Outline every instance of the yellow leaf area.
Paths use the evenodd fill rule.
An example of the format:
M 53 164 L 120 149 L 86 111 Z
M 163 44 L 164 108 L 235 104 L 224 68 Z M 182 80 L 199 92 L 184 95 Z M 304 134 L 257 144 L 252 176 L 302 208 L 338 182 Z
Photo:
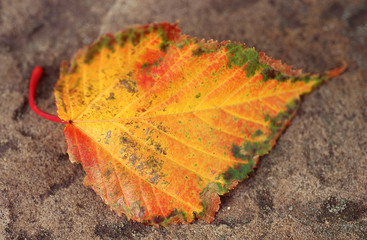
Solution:
M 63 64 L 55 92 L 59 118 L 69 122 L 64 130 L 68 144 L 68 150 L 71 160 L 82 163 L 87 175 L 85 182 L 116 212 L 136 221 L 159 225 L 181 222 L 190 222 L 197 218 L 212 221 L 220 203 L 219 196 L 229 191 L 255 167 L 259 157 L 269 152 L 275 141 L 294 114 L 301 95 L 310 91 L 327 76 L 303 75 L 295 71 L 281 72 L 276 69 L 286 69 L 285 65 L 271 66 L 274 60 L 259 54 L 252 48 L 245 48 L 243 44 L 204 42 L 181 35 L 176 25 L 162 23 L 130 29 L 113 35 L 106 35 L 89 47 L 79 51 L 69 67 Z

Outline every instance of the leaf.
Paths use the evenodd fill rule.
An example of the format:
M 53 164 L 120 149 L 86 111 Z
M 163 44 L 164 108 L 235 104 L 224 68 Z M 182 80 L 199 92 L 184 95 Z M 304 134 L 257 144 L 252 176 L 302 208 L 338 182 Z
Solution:
M 61 74 L 55 89 L 58 116 L 67 123 L 64 131 L 71 161 L 81 163 L 86 172 L 85 185 L 92 188 L 112 210 L 136 221 L 156 225 L 193 221 L 196 217 L 210 222 L 219 208 L 220 200 L 219 196 L 231 190 L 253 170 L 260 157 L 268 153 L 274 145 L 276 140 L 295 114 L 301 95 L 309 92 L 324 81 L 343 72 L 344 67 L 322 74 L 308 75 L 296 70 L 239 43 L 202 41 L 181 34 L 177 26 L 165 23 L 132 28 L 114 35 L 106 34 L 90 46 L 79 51 L 69 64 L 64 62 L 61 67 Z

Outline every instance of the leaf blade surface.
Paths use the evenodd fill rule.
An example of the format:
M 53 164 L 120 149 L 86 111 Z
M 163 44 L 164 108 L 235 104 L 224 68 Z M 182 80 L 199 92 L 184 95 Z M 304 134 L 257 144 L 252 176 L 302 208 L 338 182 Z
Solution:
M 241 44 L 227 42 L 199 41 L 181 34 L 177 26 L 164 23 L 134 28 L 117 34 L 104 36 L 89 47 L 79 51 L 68 67 L 66 63 L 62 65 L 60 78 L 55 90 L 59 118 L 70 122 L 64 130 L 71 160 L 81 162 L 87 174 L 86 185 L 91 186 L 113 210 L 134 220 L 147 223 L 164 225 L 179 222 L 191 222 L 196 217 L 212 221 L 220 203 L 219 196 L 229 191 L 255 167 L 260 156 L 268 153 L 281 133 L 294 115 L 301 95 L 309 92 L 332 75 L 306 75 L 285 65 Z

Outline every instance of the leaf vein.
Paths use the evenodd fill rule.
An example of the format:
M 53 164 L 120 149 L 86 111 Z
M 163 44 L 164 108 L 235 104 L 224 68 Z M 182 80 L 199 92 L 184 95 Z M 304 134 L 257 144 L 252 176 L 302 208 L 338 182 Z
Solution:
M 219 57 L 215 59 L 217 60 L 213 62 L 204 69 L 196 74 L 192 79 L 186 82 L 174 95 L 167 99 L 159 103 L 159 105 L 158 105 L 153 108 L 151 108 L 139 116 L 143 116 L 147 114 L 148 113 L 160 108 L 163 104 L 163 106 L 167 104 L 168 102 L 176 97 L 186 88 L 194 82 L 198 80 L 198 77 L 204 73 L 205 71 L 218 62 L 226 55 L 222 54 L 220 55 L 222 56 L 217 56 Z M 185 111 L 186 105 L 188 104 L 186 104 L 183 110 L 184 111 Z
M 76 120 L 72 122 L 78 123 L 107 122 L 116 122 L 132 120 L 146 119 L 150 119 L 162 117 L 173 116 L 188 114 L 199 112 L 210 111 L 219 109 L 218 107 L 214 107 L 212 108 L 211 108 L 196 110 L 186 112 L 167 114 L 163 114 L 152 116 L 147 116 L 139 117 L 141 116 L 135 117 L 131 117 L 118 119 L 98 120 L 85 120 L 87 121 L 80 120 Z M 255 101 L 260 101 L 265 98 L 275 96 L 278 94 L 288 93 L 292 92 L 296 92 L 303 88 L 298 88 L 288 91 L 286 91 L 265 96 L 252 98 L 245 101 L 228 105 L 222 106 L 223 109 L 223 107 L 227 107 L 236 106 Z
M 81 116 L 82 116 L 85 111 L 94 103 L 98 101 L 102 96 L 105 93 L 111 88 L 119 81 L 119 77 L 116 77 L 111 83 L 92 100 L 87 104 L 86 105 L 84 109 L 82 110 L 81 111 L 75 119 L 77 119 Z M 134 61 L 131 61 L 128 66 L 125 67 L 125 69 L 130 69 L 131 66 L 133 62 L 137 59 L 139 54 L 143 52 L 145 50 L 149 49 L 147 46 L 156 39 L 154 39 L 144 45 L 137 53 L 135 53 Z M 140 42 L 139 44 L 141 44 Z
M 243 139 L 244 140 L 246 139 L 242 136 L 240 136 L 234 135 L 234 134 L 222 129 L 218 128 L 215 126 L 211 124 L 204 119 L 194 113 L 193 114 L 194 116 L 206 124 L 210 127 L 214 129 L 225 133 L 232 136 Z
M 221 110 L 231 115 L 232 116 L 245 120 L 245 121 L 250 122 L 252 123 L 261 125 L 267 127 L 267 126 L 268 125 L 263 122 L 257 121 L 253 119 L 244 117 L 245 116 L 240 116 L 233 112 L 227 109 L 221 108 Z
M 182 140 L 173 136 L 173 135 L 167 133 L 159 129 L 155 126 L 148 122 L 144 121 L 145 122 L 150 125 L 158 131 L 169 137 L 169 138 L 173 139 L 178 142 L 188 147 L 196 150 L 200 152 L 218 159 L 225 162 L 236 162 L 243 163 L 241 162 L 236 160 L 232 160 L 228 161 L 227 159 L 217 156 L 211 153 L 198 148 L 193 146 L 186 143 Z
M 125 112 L 132 106 L 137 102 L 138 102 L 144 99 L 149 96 L 156 90 L 157 86 L 156 84 L 155 86 L 154 86 L 142 96 L 138 98 L 130 103 L 119 112 L 115 115 L 115 117 L 119 117 L 121 114 Z M 172 70 L 174 67 L 178 67 L 177 65 L 181 62 L 183 61 L 183 56 L 186 56 L 186 54 L 185 54 L 178 56 L 177 61 L 175 58 L 175 62 L 171 65 L 169 69 L 161 75 L 159 77 L 157 80 L 157 82 L 165 76 L 168 72 L 172 72 Z M 189 53 L 189 51 L 186 52 Z
M 217 86 L 203 97 L 199 103 L 197 105 L 194 110 L 196 110 L 201 104 L 207 100 L 209 96 L 219 89 L 232 79 L 233 79 L 233 77 L 237 75 L 240 71 L 234 71 L 227 79 Z
M 156 188 L 172 198 L 176 199 L 185 205 L 189 207 L 197 212 L 200 212 L 201 210 L 196 208 L 196 207 L 185 201 L 176 195 L 173 194 L 168 192 L 163 189 L 159 188 L 151 183 L 141 176 L 134 170 L 121 163 L 125 168 L 137 177 L 141 179 L 153 187 Z M 92 139 L 95 143 L 95 144 L 99 146 L 111 155 L 111 157 L 115 157 L 114 154 L 109 151 L 102 146 L 99 142 L 95 141 L 94 140 L 92 136 L 91 136 L 81 128 L 77 128 L 81 131 L 87 136 Z M 118 158 L 114 158 L 116 159 L 118 159 Z
M 194 173 L 200 177 L 202 177 L 214 182 L 215 182 L 215 179 L 210 178 L 203 175 L 183 165 L 171 158 L 162 154 L 159 155 L 162 156 L 168 160 L 182 167 L 183 168 L 188 170 Z M 133 134 L 127 129 L 120 125 L 123 125 L 119 123 L 112 123 L 115 125 L 126 132 L 127 133 L 138 141 L 140 142 L 140 144 L 156 152 L 155 149 L 149 146 L 144 142 Z M 156 126 L 154 126 L 148 123 L 150 125 L 154 127 Z M 160 129 L 156 128 L 154 128 L 158 130 Z

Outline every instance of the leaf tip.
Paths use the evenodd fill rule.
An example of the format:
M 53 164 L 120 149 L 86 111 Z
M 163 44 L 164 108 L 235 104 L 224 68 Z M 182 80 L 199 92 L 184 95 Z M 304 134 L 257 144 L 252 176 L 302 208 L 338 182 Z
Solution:
M 325 72 L 324 75 L 326 75 L 328 79 L 333 78 L 338 76 L 344 72 L 345 72 L 347 68 L 347 64 L 346 61 L 342 60 L 339 60 L 339 65 L 341 66 L 336 68 Z

